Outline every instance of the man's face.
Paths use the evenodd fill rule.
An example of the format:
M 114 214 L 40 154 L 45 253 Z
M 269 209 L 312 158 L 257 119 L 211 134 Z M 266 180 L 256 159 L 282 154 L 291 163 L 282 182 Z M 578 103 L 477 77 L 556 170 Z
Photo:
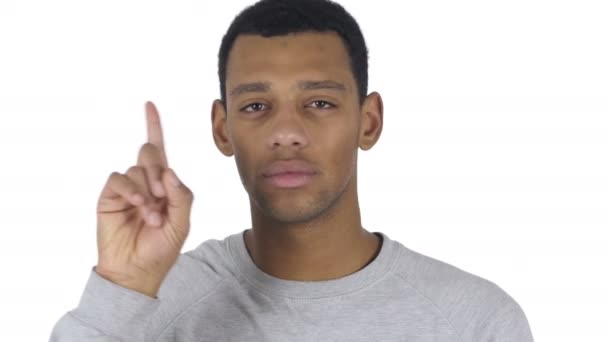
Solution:
M 334 33 L 300 33 L 267 38 L 255 35 L 242 35 L 237 38 L 232 48 L 227 65 L 226 82 L 226 121 L 216 115 L 214 120 L 229 140 L 241 180 L 252 202 L 263 215 L 278 222 L 289 223 L 305 222 L 319 216 L 334 204 L 347 189 L 355 187 L 356 166 L 359 131 L 361 122 L 357 86 L 350 68 L 349 56 L 340 37 Z M 272 183 L 266 175 L 270 164 L 280 160 L 299 160 L 308 163 L 316 172 L 306 184 L 293 187 L 282 187 Z M 349 193 L 355 196 L 354 190 Z

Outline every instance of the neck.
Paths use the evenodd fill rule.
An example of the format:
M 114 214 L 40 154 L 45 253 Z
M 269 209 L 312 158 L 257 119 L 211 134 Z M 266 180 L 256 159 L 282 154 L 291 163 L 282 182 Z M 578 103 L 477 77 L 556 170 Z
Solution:
M 245 231 L 245 243 L 250 256 L 257 267 L 266 273 L 278 278 L 287 280 L 310 281 L 337 279 L 353 273 L 363 268 L 375 258 L 380 249 L 381 243 L 380 238 L 374 234 L 365 230 L 361 225 L 359 207 L 355 189 L 348 189 L 334 206 L 318 217 L 310 221 L 295 223 L 280 223 L 272 221 L 254 210 L 252 204 L 252 229 Z

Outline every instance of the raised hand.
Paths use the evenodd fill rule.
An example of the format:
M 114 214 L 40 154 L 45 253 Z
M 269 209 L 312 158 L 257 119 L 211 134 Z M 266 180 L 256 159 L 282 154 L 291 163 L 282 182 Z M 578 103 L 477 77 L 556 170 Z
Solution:
M 180 182 L 173 170 L 169 168 L 165 151 L 161 124 L 158 112 L 153 103 L 146 102 L 146 113 L 148 142 L 142 145 L 138 156 L 137 165 L 130 167 L 125 174 L 115 172 L 111 173 L 100 195 L 97 206 L 97 231 L 98 263 L 94 270 L 105 278 L 117 284 L 155 298 L 166 275 L 177 260 L 190 229 L 190 214 L 194 195 L 187 186 Z

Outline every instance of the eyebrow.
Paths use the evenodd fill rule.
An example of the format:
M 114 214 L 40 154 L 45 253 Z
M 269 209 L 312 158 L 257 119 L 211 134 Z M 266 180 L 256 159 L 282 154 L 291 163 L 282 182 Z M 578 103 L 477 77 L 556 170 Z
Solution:
M 271 87 L 269 82 L 253 82 L 251 83 L 246 83 L 240 84 L 236 86 L 230 91 L 230 95 L 234 97 L 241 95 L 248 92 L 265 92 L 269 91 Z
M 303 90 L 330 89 L 341 91 L 346 91 L 346 87 L 341 83 L 335 81 L 327 80 L 318 81 L 306 80 L 302 80 L 297 82 L 299 88 Z M 268 92 L 271 88 L 270 82 L 252 82 L 250 83 L 246 83 L 240 84 L 236 86 L 230 91 L 230 94 L 233 98 L 239 96 L 245 93 L 254 92 Z
M 317 81 L 310 81 L 299 81 L 298 84 L 299 88 L 304 90 L 325 89 L 333 89 L 341 91 L 346 91 L 346 87 L 342 84 L 334 81 L 329 80 Z

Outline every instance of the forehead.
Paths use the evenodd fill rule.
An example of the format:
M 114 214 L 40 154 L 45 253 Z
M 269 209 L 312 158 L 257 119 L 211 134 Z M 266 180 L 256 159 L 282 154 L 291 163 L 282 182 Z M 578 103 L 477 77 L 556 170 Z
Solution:
M 349 57 L 345 45 L 339 35 L 333 32 L 324 33 L 312 32 L 306 32 L 270 37 L 265 37 L 258 35 L 239 35 L 233 45 L 227 62 L 226 83 L 240 82 L 244 79 L 252 80 L 261 76 L 267 77 L 278 76 L 300 76 L 307 74 L 312 76 L 340 78 L 344 81 L 349 80 L 353 82 Z

